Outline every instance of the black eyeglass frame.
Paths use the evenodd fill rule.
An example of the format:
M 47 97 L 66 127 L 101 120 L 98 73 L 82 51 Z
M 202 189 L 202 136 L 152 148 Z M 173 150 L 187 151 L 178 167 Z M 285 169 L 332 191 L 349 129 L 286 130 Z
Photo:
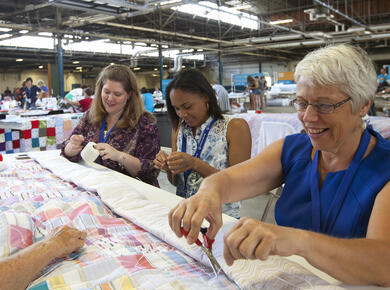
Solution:
M 336 109 L 349 101 L 353 99 L 350 97 L 347 98 L 335 104 L 314 103 L 300 102 L 301 103 L 305 103 L 307 104 L 305 109 L 303 110 L 299 108 L 298 99 L 295 99 L 291 101 L 291 105 L 293 105 L 296 110 L 300 112 L 304 112 L 306 111 L 308 106 L 311 105 L 312 105 L 314 110 L 318 113 L 323 114 L 329 114 L 333 113 Z M 319 107 L 324 105 L 329 107 L 327 108 L 330 108 L 330 111 L 321 111 L 321 107 Z

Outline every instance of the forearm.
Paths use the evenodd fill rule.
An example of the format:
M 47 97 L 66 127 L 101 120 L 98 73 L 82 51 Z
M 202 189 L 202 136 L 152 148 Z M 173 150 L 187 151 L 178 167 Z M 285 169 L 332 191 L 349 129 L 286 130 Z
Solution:
M 343 239 L 331 237 L 316 233 L 306 231 L 302 231 L 303 237 L 298 254 L 307 259 L 310 264 L 343 282 L 351 284 L 373 284 L 383 286 L 390 286 L 390 277 L 389 273 L 390 265 L 390 243 L 371 239 Z
M 129 172 L 131 176 L 137 176 L 139 172 L 141 169 L 142 164 L 140 160 L 139 159 L 124 152 L 121 152 L 119 156 L 119 160 L 117 160 L 124 168 L 127 172 Z
M 35 279 L 42 269 L 50 263 L 55 258 L 55 245 L 47 241 L 42 241 L 22 250 L 15 254 L 2 260 L 0 263 L 0 284 L 2 289 L 25 289 L 31 281 Z
M 204 178 L 209 176 L 219 171 L 219 170 L 211 166 L 207 163 L 198 158 L 194 157 L 191 157 L 195 159 L 194 160 L 192 168 L 192 170 L 196 171 L 199 174 Z

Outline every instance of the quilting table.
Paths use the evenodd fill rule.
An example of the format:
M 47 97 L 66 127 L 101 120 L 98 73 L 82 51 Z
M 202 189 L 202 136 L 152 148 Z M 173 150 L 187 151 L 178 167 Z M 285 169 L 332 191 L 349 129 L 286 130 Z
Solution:
M 9 232 L 9 237 L 0 241 L 15 241 L 6 250 L 0 248 L 2 254 L 12 252 L 42 238 L 42 234 L 59 225 L 69 223 L 82 230 L 88 230 L 86 245 L 80 255 L 73 255 L 56 261 L 43 271 L 42 275 L 30 285 L 30 289 L 212 289 L 232 289 L 236 287 L 222 276 L 214 277 L 199 247 L 187 244 L 184 239 L 179 239 L 170 231 L 167 219 L 167 213 L 181 198 L 170 193 L 98 165 L 72 163 L 59 156 L 59 150 L 28 153 L 39 163 L 30 160 L 22 161 L 14 161 L 15 153 L 4 156 L 9 167 L 0 174 L 11 178 L 1 178 L 0 195 L 0 222 L 18 220 L 29 234 L 22 244 L 11 237 L 15 232 Z M 343 285 L 311 266 L 304 260 L 296 256 L 287 259 L 275 256 L 265 261 L 236 261 L 232 267 L 228 267 L 223 260 L 223 232 L 227 231 L 237 220 L 224 215 L 224 226 L 216 238 L 213 252 L 226 273 L 238 283 L 242 289 L 377 289 L 377 287 L 356 287 Z M 18 234 L 23 232 L 19 223 Z
M 0 153 L 5 154 L 22 152 L 58 149 L 62 142 L 69 137 L 74 127 L 76 126 L 82 115 L 80 112 L 76 114 L 67 114 L 32 117 L 24 118 L 17 116 L 12 116 L 4 120 L 0 120 Z

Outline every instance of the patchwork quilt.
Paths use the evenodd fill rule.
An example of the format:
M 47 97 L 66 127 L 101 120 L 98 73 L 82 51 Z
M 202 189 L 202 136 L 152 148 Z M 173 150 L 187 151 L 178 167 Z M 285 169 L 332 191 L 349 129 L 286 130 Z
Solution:
M 225 271 L 237 284 L 233 283 L 226 277 L 222 275 L 215 276 L 205 255 L 197 245 L 188 245 L 184 239 L 177 238 L 169 228 L 167 217 L 168 208 L 160 204 L 146 199 L 136 188 L 113 179 L 109 170 L 98 170 L 73 163 L 59 156 L 45 158 L 42 153 L 36 155 L 39 162 L 32 160 L 20 160 L 7 164 L 6 170 L 0 172 L 0 257 L 8 256 L 25 247 L 44 238 L 53 228 L 67 224 L 87 232 L 86 243 L 82 251 L 54 261 L 42 271 L 41 275 L 29 285 L 29 289 L 39 290 L 48 289 L 235 289 L 239 288 L 256 289 L 336 289 L 295 263 L 279 257 L 274 257 L 265 261 L 239 261 L 234 263 L 233 267 L 228 267 L 223 261 L 222 246 L 223 230 L 217 237 L 214 248 L 214 254 Z
M 58 149 L 64 140 L 70 136 L 73 129 L 81 118 L 82 114 L 66 114 L 62 115 L 57 115 L 38 117 L 24 118 L 17 122 L 17 129 L 11 128 L 0 129 L 0 154 L 11 153 L 15 153 L 33 151 L 41 151 L 54 149 Z

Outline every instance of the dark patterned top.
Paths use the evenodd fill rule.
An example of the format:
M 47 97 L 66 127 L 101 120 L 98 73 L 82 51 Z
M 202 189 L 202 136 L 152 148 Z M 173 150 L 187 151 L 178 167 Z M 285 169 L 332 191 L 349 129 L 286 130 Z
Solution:
M 132 129 L 126 128 L 115 128 L 110 134 L 106 143 L 118 150 L 129 154 L 139 159 L 141 163 L 141 168 L 136 177 L 149 184 L 159 187 L 157 178 L 159 172 L 160 171 L 154 168 L 153 160 L 160 149 L 160 139 L 158 129 L 155 123 L 150 119 L 142 114 L 136 127 Z M 88 118 L 89 111 L 87 111 L 74 129 L 71 135 L 83 135 L 85 139 L 82 146 L 84 146 L 91 141 L 97 143 L 99 143 L 100 128 L 91 124 Z M 102 160 L 102 165 L 127 175 L 130 175 L 122 165 L 115 161 L 107 159 L 108 160 Z M 81 160 L 80 152 L 78 155 L 71 157 L 67 157 L 64 152 L 64 148 L 68 143 L 70 138 L 62 143 L 61 155 L 73 162 L 77 162 Z

